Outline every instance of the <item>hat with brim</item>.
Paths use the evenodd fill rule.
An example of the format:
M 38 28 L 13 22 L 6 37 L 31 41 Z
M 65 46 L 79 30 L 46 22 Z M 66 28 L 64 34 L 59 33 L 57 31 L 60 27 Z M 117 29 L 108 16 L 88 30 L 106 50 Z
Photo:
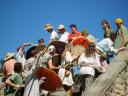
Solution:
M 65 29 L 64 25 L 62 24 L 58 26 L 58 30 L 61 29 Z
M 123 20 L 121 18 L 117 18 L 115 21 L 116 24 L 122 24 L 123 22 Z
M 7 53 L 5 59 L 3 60 L 7 60 L 11 58 L 16 54 L 14 53 L 9 53 L 11 52 Z
M 84 29 L 80 32 L 83 34 L 89 34 L 87 30 L 85 29 Z
M 50 24 L 46 24 L 44 28 L 45 30 L 52 29 L 54 27 Z

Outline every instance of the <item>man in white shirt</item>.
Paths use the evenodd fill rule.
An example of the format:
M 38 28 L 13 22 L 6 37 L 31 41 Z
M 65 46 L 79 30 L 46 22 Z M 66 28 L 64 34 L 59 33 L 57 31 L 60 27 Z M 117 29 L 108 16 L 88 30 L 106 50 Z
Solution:
M 66 43 L 68 43 L 68 39 L 69 33 L 65 31 L 65 29 L 64 24 L 63 26 L 62 24 L 58 26 L 58 30 L 61 35 L 60 39 L 58 40 Z
M 49 24 L 46 24 L 44 28 L 45 28 L 45 30 L 51 34 L 50 37 L 50 42 L 58 40 L 59 37 L 57 33 L 53 30 L 53 26 L 52 25 L 48 23 Z

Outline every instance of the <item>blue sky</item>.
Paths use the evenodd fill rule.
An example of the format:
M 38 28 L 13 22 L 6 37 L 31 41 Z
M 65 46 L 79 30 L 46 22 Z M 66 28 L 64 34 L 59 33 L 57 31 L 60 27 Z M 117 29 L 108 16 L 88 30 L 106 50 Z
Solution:
M 113 29 L 116 30 L 116 27 L 114 22 L 117 17 L 121 17 L 124 21 L 124 23 L 128 28 L 128 11 L 127 13 L 128 5 L 128 0 L 0 0 L 0 30 L 1 36 L 0 40 L 1 44 L 0 51 L 0 59 L 5 57 L 6 52 L 16 52 L 17 47 L 25 42 L 30 42 L 37 43 L 37 40 L 44 37 L 46 45 L 48 43 L 49 37 L 50 34 L 44 30 L 43 26 L 47 23 L 51 23 L 56 31 L 59 24 L 64 24 L 68 32 L 70 32 L 69 25 L 73 23 L 77 25 L 79 31 L 80 31 L 85 28 L 96 38 L 102 39 L 103 37 L 103 31 L 100 23 L 102 19 L 105 19 L 109 21 Z

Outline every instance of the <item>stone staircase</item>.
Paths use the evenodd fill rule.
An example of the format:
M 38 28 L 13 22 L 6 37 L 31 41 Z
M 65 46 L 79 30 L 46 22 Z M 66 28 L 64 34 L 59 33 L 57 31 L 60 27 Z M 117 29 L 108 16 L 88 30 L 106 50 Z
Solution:
M 85 91 L 83 96 L 128 96 L 128 50 L 125 50 L 123 51 L 118 54 L 117 55 L 110 64 L 106 72 L 106 73 L 103 74 L 98 77 L 90 88 L 86 91 Z

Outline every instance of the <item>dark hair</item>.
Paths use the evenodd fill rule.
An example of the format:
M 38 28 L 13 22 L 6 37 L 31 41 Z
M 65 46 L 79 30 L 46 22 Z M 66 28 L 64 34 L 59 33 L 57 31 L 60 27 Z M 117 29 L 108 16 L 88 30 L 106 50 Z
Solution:
M 38 43 L 44 43 L 44 39 L 42 38 L 38 40 Z
M 110 38 L 114 43 L 116 38 L 116 33 L 112 32 L 110 35 Z
M 31 50 L 30 55 L 30 57 L 33 57 L 38 53 L 36 49 L 32 49 L 34 50 Z
M 110 25 L 107 20 L 102 20 L 101 22 L 102 26 L 104 23 L 107 24 L 109 29 L 111 29 Z
M 89 42 L 88 46 L 85 51 L 85 55 L 88 57 L 93 56 L 95 57 L 96 47 L 95 43 L 91 42 Z
M 77 26 L 75 24 L 71 24 L 70 27 L 71 29 L 71 27 L 75 27 L 77 30 Z
M 17 73 L 21 73 L 22 71 L 22 64 L 19 62 L 18 62 L 14 64 L 14 72 Z

